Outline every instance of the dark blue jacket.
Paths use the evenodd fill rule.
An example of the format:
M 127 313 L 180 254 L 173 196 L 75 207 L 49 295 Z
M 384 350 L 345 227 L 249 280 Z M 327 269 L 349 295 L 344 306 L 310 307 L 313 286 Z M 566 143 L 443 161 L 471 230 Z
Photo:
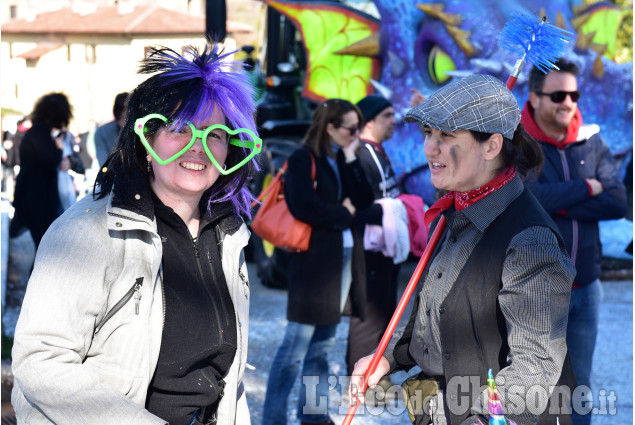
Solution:
M 343 190 L 338 194 L 338 179 L 324 152 L 320 157 L 304 148 L 299 148 L 288 158 L 288 168 L 285 174 L 284 194 L 291 214 L 296 218 L 313 226 L 308 251 L 290 254 L 287 274 L 289 283 L 288 294 L 287 319 L 295 322 L 317 325 L 330 325 L 339 323 L 341 319 L 340 303 L 341 293 L 343 242 L 342 231 L 348 228 L 352 230 L 354 241 L 352 263 L 352 279 L 350 293 L 351 315 L 364 319 L 366 306 L 366 279 L 362 232 L 357 223 L 357 216 L 353 217 L 341 202 L 348 196 L 357 210 L 367 209 L 373 202 L 372 189 L 366 179 L 359 160 L 346 163 L 341 150 L 336 156 Z M 311 154 L 314 158 L 316 167 L 315 190 L 311 177 Z
M 586 285 L 599 277 L 601 269 L 601 246 L 598 221 L 623 218 L 626 210 L 626 192 L 609 148 L 600 135 L 596 133 L 568 145 L 562 149 L 548 143 L 540 142 L 545 158 L 545 163 L 537 179 L 530 175 L 526 183 L 539 201 L 557 225 L 564 239 L 566 248 L 575 264 L 577 272 L 573 285 Z M 585 179 L 591 178 L 599 180 L 603 187 L 603 193 L 592 197 Z M 580 129 L 579 136 L 587 132 L 595 126 L 584 126 Z

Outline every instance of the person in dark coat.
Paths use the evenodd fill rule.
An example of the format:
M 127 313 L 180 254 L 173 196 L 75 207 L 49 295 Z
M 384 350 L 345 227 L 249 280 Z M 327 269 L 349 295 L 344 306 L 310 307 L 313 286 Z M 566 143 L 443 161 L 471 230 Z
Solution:
M 289 282 L 287 316 L 288 322 L 283 341 L 273 361 L 268 382 L 263 414 L 263 425 L 287 424 L 287 399 L 302 365 L 302 378 L 297 415 L 302 424 L 332 424 L 328 411 L 328 395 L 329 391 L 327 354 L 334 345 L 336 329 L 346 304 L 350 305 L 352 315 L 363 318 L 365 306 L 365 276 L 364 255 L 361 230 L 355 223 L 356 211 L 370 207 L 373 201 L 372 191 L 355 153 L 359 145 L 359 133 L 362 117 L 358 107 L 343 99 L 330 99 L 316 108 L 302 148 L 298 149 L 289 157 L 284 192 L 290 211 L 295 218 L 313 225 L 308 251 L 290 254 L 288 273 Z M 312 160 L 315 164 L 315 183 L 311 178 Z
M 31 114 L 32 127 L 25 133 L 22 139 L 19 153 L 20 161 L 20 172 L 17 177 L 14 200 L 15 213 L 14 220 L 18 220 L 28 228 L 37 248 L 44 234 L 54 220 L 62 214 L 63 210 L 58 190 L 58 170 L 67 171 L 72 167 L 70 157 L 63 157 L 64 132 L 73 116 L 72 107 L 64 93 L 49 93 L 38 99 Z

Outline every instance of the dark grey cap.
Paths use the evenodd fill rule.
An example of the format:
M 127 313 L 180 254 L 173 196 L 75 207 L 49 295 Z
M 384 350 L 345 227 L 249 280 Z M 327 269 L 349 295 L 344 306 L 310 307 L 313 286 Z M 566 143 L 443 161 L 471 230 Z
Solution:
M 501 133 L 505 138 L 513 139 L 513 134 L 521 119 L 520 111 L 515 97 L 500 80 L 488 75 L 471 75 L 449 84 L 436 91 L 424 101 L 408 111 L 404 118 L 404 122 L 418 122 L 424 125 L 444 131 L 473 130 L 485 133 Z

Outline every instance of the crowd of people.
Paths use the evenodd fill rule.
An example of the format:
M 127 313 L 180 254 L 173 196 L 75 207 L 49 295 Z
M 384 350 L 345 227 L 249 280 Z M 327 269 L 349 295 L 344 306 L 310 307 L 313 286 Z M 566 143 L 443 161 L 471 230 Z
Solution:
M 488 422 L 487 371 L 495 376 L 506 418 L 519 424 L 588 424 L 592 415 L 571 411 L 571 400 L 553 389 L 589 385 L 601 294 L 599 221 L 623 217 L 627 208 L 626 192 L 609 149 L 595 127 L 582 125 L 575 65 L 560 58 L 553 72 L 530 71 L 528 99 L 522 110 L 504 83 L 489 75 L 471 75 L 449 83 L 427 97 L 415 90 L 405 122 L 418 127 L 438 200 L 429 207 L 402 188 L 382 143 L 391 140 L 396 122 L 393 103 L 375 94 L 354 102 L 331 98 L 317 105 L 302 144 L 289 156 L 283 192 L 292 216 L 313 226 L 308 251 L 289 253 L 287 324 L 270 368 L 263 410 L 263 425 L 287 423 L 289 395 L 301 375 L 297 414 L 300 424 L 332 425 L 328 410 L 307 408 L 308 392 L 328 405 L 330 368 L 328 360 L 342 316 L 350 316 L 346 357 L 352 403 L 366 400 L 361 381 L 397 304 L 400 264 L 410 256 L 420 256 L 431 232 L 441 234 L 416 288 L 413 311 L 402 334 L 395 337 L 368 381 L 371 390 L 392 387 L 391 372 L 419 368 L 404 387 L 407 396 L 420 397 L 419 409 L 409 406 L 413 424 L 464 425 Z M 253 197 L 247 185 L 260 169 L 253 89 L 243 71 L 223 65 L 224 54 L 213 43 L 187 57 L 170 49 L 155 48 L 143 61 L 139 72 L 152 75 L 133 90 L 116 96 L 113 109 L 114 120 L 96 129 L 93 161 L 99 166 L 93 191 L 81 197 L 69 173 L 84 174 L 86 167 L 69 126 L 74 110 L 63 92 L 43 95 L 18 133 L 5 139 L 3 185 L 17 165 L 12 230 L 29 232 L 38 250 L 15 333 L 11 364 L 15 378 L 12 401 L 19 423 L 249 424 L 250 419 L 242 378 L 247 362 L 250 288 L 244 254 Z M 510 396 L 512 388 L 541 388 L 535 409 L 521 406 Z M 467 393 L 471 407 L 458 412 L 452 406 Z M 477 378 L 477 385 L 450 385 L 463 377 Z

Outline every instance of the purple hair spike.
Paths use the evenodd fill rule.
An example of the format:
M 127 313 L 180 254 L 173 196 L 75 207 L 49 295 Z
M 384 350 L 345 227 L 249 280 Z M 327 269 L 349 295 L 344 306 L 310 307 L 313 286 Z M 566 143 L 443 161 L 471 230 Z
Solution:
M 257 128 L 254 117 L 255 107 L 253 99 L 253 88 L 239 63 L 227 61 L 228 57 L 236 52 L 223 53 L 217 44 L 207 45 L 200 53 L 196 47 L 188 46 L 182 56 L 170 49 L 157 50 L 144 61 L 141 72 L 147 73 L 160 71 L 159 77 L 161 86 L 168 86 L 185 83 L 190 92 L 183 95 L 182 102 L 170 118 L 177 127 L 189 122 L 195 123 L 206 120 L 215 104 L 224 114 L 227 126 L 234 129 L 242 128 L 250 130 L 257 135 Z M 229 175 L 230 183 L 221 189 L 212 192 L 209 203 L 216 203 L 231 200 L 239 212 L 251 217 L 250 203 L 254 198 L 244 181 L 245 177 L 238 172 Z M 260 170 L 256 158 L 249 161 L 256 170 Z

